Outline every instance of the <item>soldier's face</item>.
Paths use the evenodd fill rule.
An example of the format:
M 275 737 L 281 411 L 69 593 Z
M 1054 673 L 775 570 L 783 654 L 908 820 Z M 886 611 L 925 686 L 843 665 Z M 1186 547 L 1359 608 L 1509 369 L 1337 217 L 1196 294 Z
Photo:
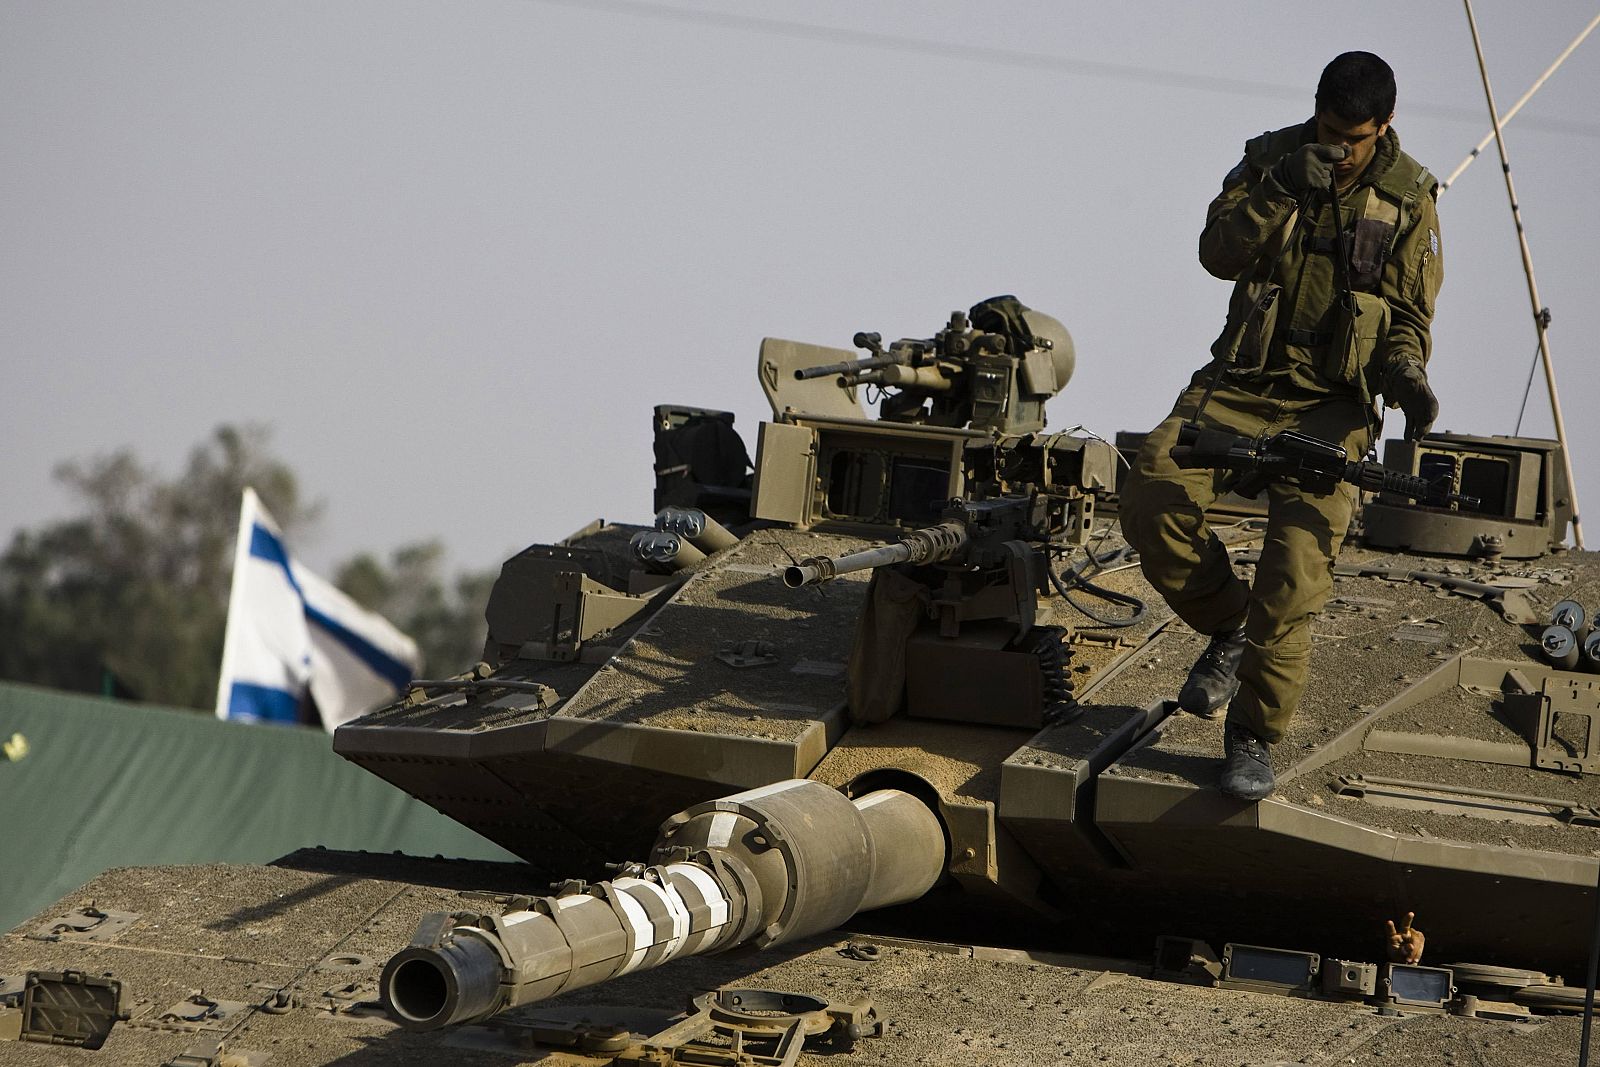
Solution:
M 1334 165 L 1336 179 L 1341 186 L 1348 184 L 1361 174 L 1374 156 L 1377 143 L 1389 128 L 1388 120 L 1380 123 L 1373 119 L 1358 123 L 1353 123 L 1334 112 L 1318 111 L 1315 117 L 1318 141 L 1325 144 L 1345 147 L 1349 150 L 1345 159 Z

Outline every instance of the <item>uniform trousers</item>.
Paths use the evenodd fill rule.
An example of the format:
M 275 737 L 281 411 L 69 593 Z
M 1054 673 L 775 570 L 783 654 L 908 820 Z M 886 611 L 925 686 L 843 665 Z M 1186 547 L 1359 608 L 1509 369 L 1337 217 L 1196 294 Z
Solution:
M 1244 625 L 1247 642 L 1238 670 L 1240 689 L 1229 705 L 1228 718 L 1269 743 L 1281 741 L 1305 688 L 1311 650 L 1311 621 L 1332 591 L 1332 565 L 1349 527 L 1357 500 L 1356 488 L 1344 482 L 1322 493 L 1277 480 L 1267 486 L 1267 526 L 1252 584 L 1236 575 L 1226 549 L 1208 526 L 1204 513 L 1229 488 L 1233 475 L 1225 471 L 1178 468 L 1169 456 L 1182 422 L 1193 419 L 1211 373 L 1199 373 L 1171 412 L 1148 436 L 1124 484 L 1118 509 L 1124 537 L 1138 551 L 1144 575 L 1182 620 L 1201 634 L 1212 635 Z M 1250 438 L 1290 429 L 1342 445 L 1351 458 L 1361 458 L 1370 444 L 1369 410 L 1357 399 L 1243 385 L 1223 380 L 1205 405 L 1199 423 Z

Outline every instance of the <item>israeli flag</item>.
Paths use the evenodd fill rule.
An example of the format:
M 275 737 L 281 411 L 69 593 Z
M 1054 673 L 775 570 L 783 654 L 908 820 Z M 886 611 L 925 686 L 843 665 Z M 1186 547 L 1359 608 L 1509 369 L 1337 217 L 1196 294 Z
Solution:
M 362 607 L 337 588 L 297 563 L 287 551 L 279 528 L 248 486 L 243 496 L 216 710 L 217 718 L 292 723 L 312 721 L 308 693 L 327 732 L 391 699 L 420 671 L 420 656 L 415 642 L 377 614 Z

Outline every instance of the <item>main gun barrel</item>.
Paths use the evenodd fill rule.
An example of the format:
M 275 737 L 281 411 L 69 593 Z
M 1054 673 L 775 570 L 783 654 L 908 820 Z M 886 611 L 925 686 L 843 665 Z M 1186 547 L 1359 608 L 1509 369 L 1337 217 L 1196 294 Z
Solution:
M 969 535 L 962 523 L 946 522 L 938 525 L 913 531 L 897 542 L 836 557 L 820 556 L 808 557 L 784 569 L 783 577 L 786 586 L 793 588 L 829 581 L 842 574 L 900 563 L 929 563 L 943 561 L 958 552 L 967 542 Z
M 621 864 L 619 877 L 590 885 L 571 883 L 559 895 L 538 898 L 498 916 L 437 912 L 423 917 L 409 946 L 388 960 L 380 978 L 380 998 L 391 1017 L 407 1029 L 425 1031 L 480 1020 L 502 1011 L 683 957 L 748 944 L 764 947 L 832 929 L 863 910 L 916 900 L 934 885 L 947 866 L 944 830 L 936 814 L 912 793 L 882 789 L 854 800 L 821 783 L 796 778 L 691 807 L 663 823 L 648 864 Z

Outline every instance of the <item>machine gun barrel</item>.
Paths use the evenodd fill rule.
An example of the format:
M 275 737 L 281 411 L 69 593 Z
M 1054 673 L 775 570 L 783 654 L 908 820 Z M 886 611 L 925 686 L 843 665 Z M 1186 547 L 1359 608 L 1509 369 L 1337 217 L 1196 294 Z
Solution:
M 797 380 L 806 380 L 833 375 L 842 375 L 850 377 L 869 371 L 893 365 L 899 362 L 897 357 L 889 355 L 881 355 L 859 360 L 850 360 L 834 363 L 796 369 L 794 373 Z
M 945 870 L 945 832 L 935 813 L 914 795 L 889 788 L 853 800 L 821 783 L 796 778 L 691 807 L 662 824 L 649 864 L 622 864 L 617 878 L 589 885 L 569 881 L 557 895 L 529 900 L 498 916 L 437 912 L 423 917 L 409 946 L 388 960 L 380 978 L 380 998 L 391 1017 L 407 1029 L 425 1031 L 481 1020 L 505 1010 L 687 956 L 749 944 L 764 947 L 833 929 L 860 911 L 914 900 L 929 890 Z
M 1294 477 L 1305 483 L 1351 483 L 1364 490 L 1391 492 L 1434 506 L 1446 507 L 1456 505 L 1472 508 L 1481 505 L 1479 498 L 1451 492 L 1447 483 L 1434 482 L 1370 462 L 1350 460 L 1341 446 L 1293 431 L 1286 431 L 1254 439 L 1189 424 L 1180 428 L 1176 444 L 1169 453 L 1179 468 L 1227 469 L 1264 479 Z
M 897 542 L 836 557 L 820 556 L 808 557 L 784 569 L 783 577 L 786 586 L 793 588 L 829 581 L 842 574 L 900 563 L 934 563 L 950 558 L 967 543 L 969 535 L 964 525 L 958 522 L 947 522 L 914 531 Z
M 873 370 L 844 374 L 846 384 L 870 384 L 893 387 L 904 390 L 915 390 L 925 393 L 950 393 L 955 387 L 955 381 L 941 366 L 934 364 L 917 366 L 896 363 Z

